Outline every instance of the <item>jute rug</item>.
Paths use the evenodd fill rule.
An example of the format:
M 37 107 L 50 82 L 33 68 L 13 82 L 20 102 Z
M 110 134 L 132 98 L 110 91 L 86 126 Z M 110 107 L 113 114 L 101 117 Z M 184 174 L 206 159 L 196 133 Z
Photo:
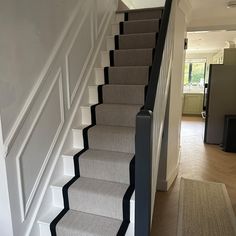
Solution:
M 224 184 L 211 182 L 193 180 L 189 179 L 182 178 L 181 181 L 179 207 L 178 230 L 177 236 L 236 236 L 236 219 L 233 210 L 226 188 Z

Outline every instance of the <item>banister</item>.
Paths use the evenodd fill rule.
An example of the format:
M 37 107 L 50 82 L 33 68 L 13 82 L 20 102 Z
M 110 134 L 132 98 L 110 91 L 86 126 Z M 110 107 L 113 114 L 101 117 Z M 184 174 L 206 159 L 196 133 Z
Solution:
M 151 71 L 150 79 L 148 87 L 146 99 L 144 107 L 145 110 L 149 110 L 153 111 L 156 95 L 158 80 L 160 74 L 160 70 L 162 61 L 166 37 L 168 29 L 169 21 L 171 11 L 172 1 L 174 0 L 166 0 L 166 3 L 164 9 L 163 15 L 161 21 L 161 26 L 160 31 L 158 36 L 158 40 L 156 46 L 153 64 Z
M 135 157 L 135 236 L 150 236 L 156 188 L 156 183 L 160 153 L 162 139 L 164 118 L 167 100 L 167 96 L 169 89 L 173 44 L 173 25 L 174 15 L 171 15 L 172 11 L 172 6 L 175 0 L 166 0 L 165 6 L 161 21 L 161 26 L 157 41 L 153 63 L 144 108 L 140 111 L 136 117 Z

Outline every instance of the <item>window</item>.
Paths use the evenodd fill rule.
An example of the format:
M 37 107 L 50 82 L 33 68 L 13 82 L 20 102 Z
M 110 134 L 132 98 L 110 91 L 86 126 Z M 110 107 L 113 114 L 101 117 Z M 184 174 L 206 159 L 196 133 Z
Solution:
M 206 63 L 201 61 L 195 61 L 197 62 L 192 61 L 190 62 L 186 61 L 185 65 L 184 76 L 184 85 L 187 86 L 198 86 L 203 87 L 204 85 L 205 71 Z

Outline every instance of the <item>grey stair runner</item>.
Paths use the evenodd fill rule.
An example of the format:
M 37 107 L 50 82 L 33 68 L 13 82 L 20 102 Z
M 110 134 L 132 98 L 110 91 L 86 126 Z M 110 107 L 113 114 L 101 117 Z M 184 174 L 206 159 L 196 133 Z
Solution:
M 99 125 L 109 125 L 122 126 L 135 127 L 135 121 L 137 113 L 139 112 L 142 106 L 143 105 L 136 105 L 116 104 L 101 104 L 96 107 L 96 123 Z
M 123 34 L 129 34 L 146 33 L 155 32 L 159 32 L 160 22 L 160 20 L 158 19 L 147 19 L 147 20 L 129 21 L 125 22 L 121 22 L 120 25 L 120 33 Z
M 86 236 L 90 235 L 103 236 L 109 236 L 116 235 L 119 229 L 122 222 L 121 220 L 118 220 L 110 218 L 88 214 L 79 211 L 69 210 L 66 215 L 58 224 L 57 227 L 57 235 L 60 236 Z
M 130 21 L 136 20 L 153 19 L 160 19 L 162 14 L 162 9 L 158 8 L 154 9 L 150 8 L 151 9 L 140 10 L 141 9 L 134 10 L 131 12 L 124 14 L 126 15 L 126 19 Z
M 153 53 L 154 51 L 155 50 L 147 48 L 149 49 L 128 49 L 111 51 L 110 54 L 111 59 L 113 62 L 111 61 L 111 66 L 151 66 L 153 61 Z
M 124 236 L 129 225 L 130 221 L 130 208 L 129 204 L 134 188 L 135 123 L 136 116 L 144 104 L 145 100 L 145 92 L 147 87 L 153 59 L 153 54 L 157 39 L 162 11 L 160 9 L 131 11 L 125 13 L 125 17 L 127 21 L 121 23 L 122 31 L 122 35 L 115 36 L 114 39 L 117 50 L 110 51 L 110 61 L 111 67 L 104 67 L 105 85 L 99 86 L 98 90 L 100 103 L 91 107 L 92 125 L 84 129 L 84 150 L 74 156 L 75 172 L 75 177 L 63 187 L 63 192 L 65 208 L 54 220 L 50 226 L 52 235 L 65 236 Z
M 129 167 L 129 163 L 130 163 L 133 157 L 133 153 L 127 153 L 110 151 L 100 150 L 95 150 L 89 149 L 83 154 L 81 156 L 79 160 L 80 166 L 80 174 L 84 177 L 97 179 L 101 179 L 114 182 L 118 182 L 128 184 L 130 183 Z
M 107 76 L 109 81 L 108 82 L 109 84 L 132 85 L 147 85 L 148 83 L 149 74 L 150 68 L 149 66 L 138 66 L 140 67 L 134 66 L 132 67 L 130 66 L 126 67 L 111 67 L 107 68 Z
M 135 129 L 132 127 L 107 126 L 106 126 L 98 125 L 95 126 L 89 129 L 88 134 L 89 143 L 89 147 L 93 149 L 105 150 L 118 151 L 123 152 L 134 153 L 134 147 Z
M 144 104 L 145 88 L 147 86 L 143 85 L 104 85 L 102 90 L 103 96 L 103 102 L 109 104 Z
M 156 33 L 145 33 L 143 34 L 134 34 L 122 35 L 116 36 L 116 49 L 142 49 L 151 48 L 155 48 L 157 37 L 158 34 Z

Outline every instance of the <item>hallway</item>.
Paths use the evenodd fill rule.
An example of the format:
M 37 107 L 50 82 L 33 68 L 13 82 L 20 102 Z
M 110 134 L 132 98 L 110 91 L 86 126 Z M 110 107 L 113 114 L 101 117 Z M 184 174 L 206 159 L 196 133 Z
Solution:
M 235 212 L 236 214 L 236 154 L 223 152 L 218 146 L 210 145 L 204 145 L 203 141 L 204 131 L 204 123 L 200 117 L 183 117 L 182 121 L 181 144 L 181 156 L 179 174 L 176 180 L 168 193 L 166 192 L 158 192 L 157 197 L 153 222 L 152 235 L 165 236 L 172 236 L 176 235 L 177 226 L 178 210 L 179 186 L 181 176 L 194 179 L 225 183 Z

